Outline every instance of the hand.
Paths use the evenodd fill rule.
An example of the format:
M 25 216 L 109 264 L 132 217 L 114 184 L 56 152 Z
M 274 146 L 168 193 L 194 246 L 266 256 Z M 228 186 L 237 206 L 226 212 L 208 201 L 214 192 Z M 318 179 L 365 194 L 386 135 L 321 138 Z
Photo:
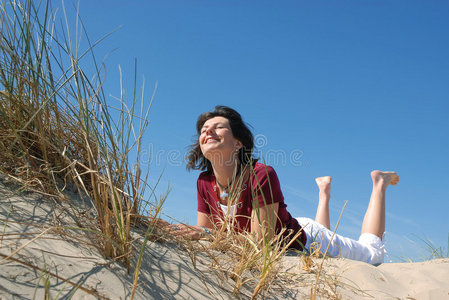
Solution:
M 172 225 L 168 222 L 160 218 L 156 218 L 144 217 L 142 222 L 148 226 L 156 226 L 157 229 L 168 230 L 168 227 Z
M 195 240 L 197 240 L 201 238 L 205 235 L 205 231 L 202 227 L 198 226 L 189 225 L 183 224 L 174 224 L 168 226 L 169 230 L 169 233 L 179 237 L 184 237 L 189 238 Z
M 158 227 L 162 228 L 166 228 L 171 226 L 172 225 L 168 222 L 164 220 L 159 218 L 160 219 L 155 220 L 155 224 L 156 223 Z

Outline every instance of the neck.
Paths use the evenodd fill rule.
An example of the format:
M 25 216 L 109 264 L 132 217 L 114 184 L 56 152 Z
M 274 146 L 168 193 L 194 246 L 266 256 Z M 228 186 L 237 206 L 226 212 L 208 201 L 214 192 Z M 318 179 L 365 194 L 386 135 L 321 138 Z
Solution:
M 224 164 L 216 165 L 212 164 L 213 171 L 217 181 L 222 187 L 227 188 L 233 180 L 233 177 L 237 175 L 238 174 L 235 174 L 237 168 L 238 168 L 237 164 L 238 164 L 237 160 L 234 160 L 233 163 L 229 164 Z

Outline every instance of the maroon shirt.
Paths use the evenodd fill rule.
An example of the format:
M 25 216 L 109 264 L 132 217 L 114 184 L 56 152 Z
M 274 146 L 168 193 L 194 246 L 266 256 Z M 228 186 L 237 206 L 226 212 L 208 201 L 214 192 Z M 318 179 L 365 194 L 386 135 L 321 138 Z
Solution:
M 245 231 L 250 231 L 251 227 L 251 215 L 253 207 L 262 207 L 269 204 L 275 203 L 279 203 L 278 218 L 276 226 L 276 232 L 279 232 L 281 228 L 285 228 L 290 229 L 285 232 L 286 237 L 291 231 L 293 236 L 302 229 L 296 219 L 291 217 L 290 213 L 287 211 L 280 185 L 277 175 L 273 168 L 257 162 L 247 181 L 242 183 L 241 188 L 241 196 L 237 203 L 236 220 L 236 230 L 240 232 Z M 215 176 L 206 172 L 200 174 L 197 183 L 198 211 L 210 215 L 217 226 L 221 225 L 221 220 L 223 220 L 224 213 L 220 206 L 220 202 L 218 197 Z M 297 240 L 291 244 L 290 248 L 302 250 L 302 245 L 306 245 L 306 234 L 301 234 Z

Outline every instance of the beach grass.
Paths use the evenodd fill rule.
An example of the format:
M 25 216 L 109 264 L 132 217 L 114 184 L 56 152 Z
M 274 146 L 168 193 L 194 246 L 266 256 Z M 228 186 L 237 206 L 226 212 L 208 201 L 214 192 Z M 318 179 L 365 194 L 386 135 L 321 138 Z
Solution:
M 289 251 L 289 247 L 302 232 L 297 232 L 294 236 L 286 234 L 286 228 L 274 233 L 277 216 L 268 213 L 265 221 L 261 221 L 262 208 L 257 200 L 253 200 L 256 205 L 253 208 L 255 212 L 253 222 L 258 222 L 261 233 L 242 231 L 237 224 L 237 218 L 231 214 L 224 214 L 219 224 L 214 224 L 213 235 L 204 237 L 208 243 L 199 243 L 183 240 L 186 250 L 192 252 L 191 257 L 194 266 L 196 257 L 195 253 L 205 253 L 208 257 L 210 262 L 209 266 L 218 272 L 219 277 L 233 280 L 233 294 L 237 297 L 244 286 L 246 290 L 252 291 L 251 298 L 256 299 L 263 298 L 277 280 L 286 275 L 280 273 L 283 256 Z M 227 204 L 229 212 L 237 204 L 244 184 L 243 180 L 244 176 L 238 176 L 233 182 Z M 255 188 L 252 192 L 253 198 L 258 200 Z M 254 173 L 254 167 L 248 166 L 249 172 Z M 304 254 L 295 251 L 299 256 Z
M 97 222 L 92 230 L 97 231 L 98 245 L 105 257 L 117 259 L 124 263 L 129 270 L 133 250 L 130 237 L 131 228 L 143 220 L 157 219 L 163 199 L 157 199 L 153 192 L 147 195 L 149 173 L 140 165 L 143 136 L 148 124 L 149 111 L 154 96 L 146 97 L 143 88 L 137 88 L 137 62 L 135 67 L 133 93 L 128 99 L 121 84 L 121 93 L 114 104 L 107 100 L 103 88 L 105 70 L 95 57 L 93 50 L 107 35 L 92 43 L 77 13 L 75 29 L 70 26 L 71 22 L 62 2 L 63 9 L 59 14 L 51 9 L 51 1 L 1 1 L 0 3 L 1 26 L 0 39 L 0 171 L 24 185 L 28 189 L 58 200 L 65 199 L 64 193 L 67 186 L 73 185 L 92 202 Z M 80 40 L 88 41 L 86 49 L 82 49 Z M 90 74 L 84 66 L 89 66 Z
M 415 239 L 416 238 L 426 254 L 426 255 L 423 260 L 429 260 L 438 259 L 449 258 L 449 233 L 448 236 L 448 241 L 446 246 L 440 246 L 436 245 L 433 241 L 426 237 L 421 237 L 417 235 L 415 235 Z

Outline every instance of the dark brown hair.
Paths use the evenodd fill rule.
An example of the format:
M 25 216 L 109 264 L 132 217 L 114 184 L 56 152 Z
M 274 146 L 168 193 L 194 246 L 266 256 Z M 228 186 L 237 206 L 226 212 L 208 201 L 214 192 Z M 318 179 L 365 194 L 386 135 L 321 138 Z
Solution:
M 212 172 L 212 166 L 209 160 L 206 159 L 201 151 L 198 139 L 202 128 L 205 122 L 210 119 L 218 116 L 226 118 L 229 122 L 233 136 L 242 143 L 242 147 L 239 151 L 238 155 L 239 161 L 242 165 L 247 165 L 255 163 L 258 159 L 253 158 L 254 138 L 252 133 L 238 112 L 233 109 L 226 106 L 217 105 L 212 112 L 206 112 L 201 114 L 198 119 L 196 125 L 197 134 L 196 137 L 196 142 L 190 146 L 190 150 L 186 158 L 187 162 L 186 167 L 188 171 L 192 169 Z

